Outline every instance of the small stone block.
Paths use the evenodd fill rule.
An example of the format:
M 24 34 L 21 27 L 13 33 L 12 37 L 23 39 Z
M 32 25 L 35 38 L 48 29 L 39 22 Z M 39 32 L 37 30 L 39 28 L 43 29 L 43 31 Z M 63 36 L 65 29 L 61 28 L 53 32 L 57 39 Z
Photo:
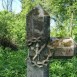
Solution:
M 58 57 L 56 58 L 61 57 L 73 57 L 75 55 L 76 45 L 73 39 L 71 38 L 66 38 L 60 39 L 62 38 L 58 39 L 57 38 L 53 40 L 52 39 L 51 45 L 50 49 L 51 47 L 51 53 L 53 57 Z

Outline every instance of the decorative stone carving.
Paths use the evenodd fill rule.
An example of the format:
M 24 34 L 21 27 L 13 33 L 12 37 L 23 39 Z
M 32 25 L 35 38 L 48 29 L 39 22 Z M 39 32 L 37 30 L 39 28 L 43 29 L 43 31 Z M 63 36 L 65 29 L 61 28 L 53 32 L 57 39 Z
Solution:
M 41 67 L 46 66 L 47 66 L 47 65 L 49 61 L 50 53 L 47 47 L 48 42 L 50 39 L 50 26 L 49 28 L 50 22 L 50 17 L 46 11 L 45 12 L 39 4 L 38 6 L 37 6 L 28 13 L 27 18 L 27 28 L 26 26 L 27 30 L 27 44 L 29 48 L 29 54 L 28 58 L 29 58 L 33 66 Z

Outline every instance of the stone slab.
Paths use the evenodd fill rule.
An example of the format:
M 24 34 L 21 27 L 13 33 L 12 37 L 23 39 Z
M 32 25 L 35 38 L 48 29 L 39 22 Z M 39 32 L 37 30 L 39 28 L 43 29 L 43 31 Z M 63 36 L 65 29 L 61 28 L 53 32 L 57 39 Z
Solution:
M 59 57 L 62 58 L 60 57 L 64 58 L 63 57 L 67 58 L 68 56 L 68 58 L 73 57 L 76 53 L 76 48 L 77 50 L 75 41 L 71 38 L 52 38 L 51 42 L 50 40 L 50 45 L 48 45 L 48 46 L 50 50 L 52 55 L 50 56 L 52 57 L 56 58 L 54 57 L 58 58 Z

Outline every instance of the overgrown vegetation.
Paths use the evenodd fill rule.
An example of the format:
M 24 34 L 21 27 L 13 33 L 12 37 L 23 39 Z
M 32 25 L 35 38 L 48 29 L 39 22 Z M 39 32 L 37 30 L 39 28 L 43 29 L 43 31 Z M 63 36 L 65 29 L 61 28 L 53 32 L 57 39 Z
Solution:
M 4 11 L 0 12 L 0 39 L 2 39 L 6 38 L 12 42 L 10 43 L 12 43 L 18 46 L 19 50 L 17 51 L 11 50 L 10 48 L 6 48 L 8 47 L 7 45 L 5 49 L 2 48 L 4 47 L 0 47 L 0 77 L 26 77 L 26 61 L 25 59 L 27 58 L 27 54 L 28 50 L 25 43 L 26 39 L 26 29 L 25 31 L 26 25 L 26 15 L 35 5 L 40 4 L 41 4 L 41 5 L 50 15 L 52 20 L 53 18 L 54 22 L 55 20 L 56 26 L 51 32 L 51 36 L 64 37 L 73 37 L 77 42 L 77 15 L 76 17 L 77 13 L 77 1 L 75 0 L 37 0 L 32 2 L 31 0 L 21 0 L 22 4 L 22 10 L 20 14 L 13 14 L 12 12 Z M 50 69 L 50 77 L 77 77 L 77 58 L 75 57 L 71 58 L 73 59 L 66 60 L 62 59 L 64 60 L 51 60 Z
M 0 47 L 0 77 L 25 77 L 26 73 L 26 59 L 27 53 L 27 49 L 20 50 L 16 52 L 12 51 L 11 50 L 7 48 L 4 50 Z
M 0 77 L 26 77 L 26 72 L 27 68 L 26 63 L 27 53 L 27 49 L 20 50 L 16 52 L 13 51 L 7 48 L 4 50 L 0 47 Z M 50 65 L 50 69 L 49 67 L 50 71 L 50 77 L 77 77 L 77 58 L 76 57 L 72 57 L 74 58 L 68 60 L 62 59 L 63 60 L 58 59 L 60 60 L 53 59 L 55 60 L 51 60 Z

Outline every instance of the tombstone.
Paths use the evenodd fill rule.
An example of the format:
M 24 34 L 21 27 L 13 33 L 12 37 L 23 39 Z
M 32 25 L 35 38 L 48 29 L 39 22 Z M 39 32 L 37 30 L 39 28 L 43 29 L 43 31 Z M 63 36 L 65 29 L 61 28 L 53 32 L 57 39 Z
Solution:
M 27 15 L 26 19 L 27 27 L 26 25 L 27 35 L 27 45 L 29 49 L 28 57 L 27 62 L 27 77 L 49 77 L 49 59 L 52 58 L 58 58 L 58 57 L 60 58 L 63 57 L 61 58 L 65 57 L 65 58 L 74 56 L 74 54 L 76 46 L 73 40 L 74 39 L 68 38 L 63 39 L 57 38 L 51 38 L 51 41 L 50 38 L 50 17 L 48 13 L 44 10 L 43 9 L 40 5 L 38 5 L 30 11 Z
M 47 46 L 48 42 L 50 39 L 50 17 L 48 13 L 44 10 L 42 8 L 40 5 L 38 5 L 34 8 L 28 13 L 26 18 L 27 22 L 27 27 L 26 25 L 27 33 L 27 44 L 29 48 L 29 51 L 27 63 L 27 77 L 49 77 L 49 62 L 50 52 L 48 50 Z

